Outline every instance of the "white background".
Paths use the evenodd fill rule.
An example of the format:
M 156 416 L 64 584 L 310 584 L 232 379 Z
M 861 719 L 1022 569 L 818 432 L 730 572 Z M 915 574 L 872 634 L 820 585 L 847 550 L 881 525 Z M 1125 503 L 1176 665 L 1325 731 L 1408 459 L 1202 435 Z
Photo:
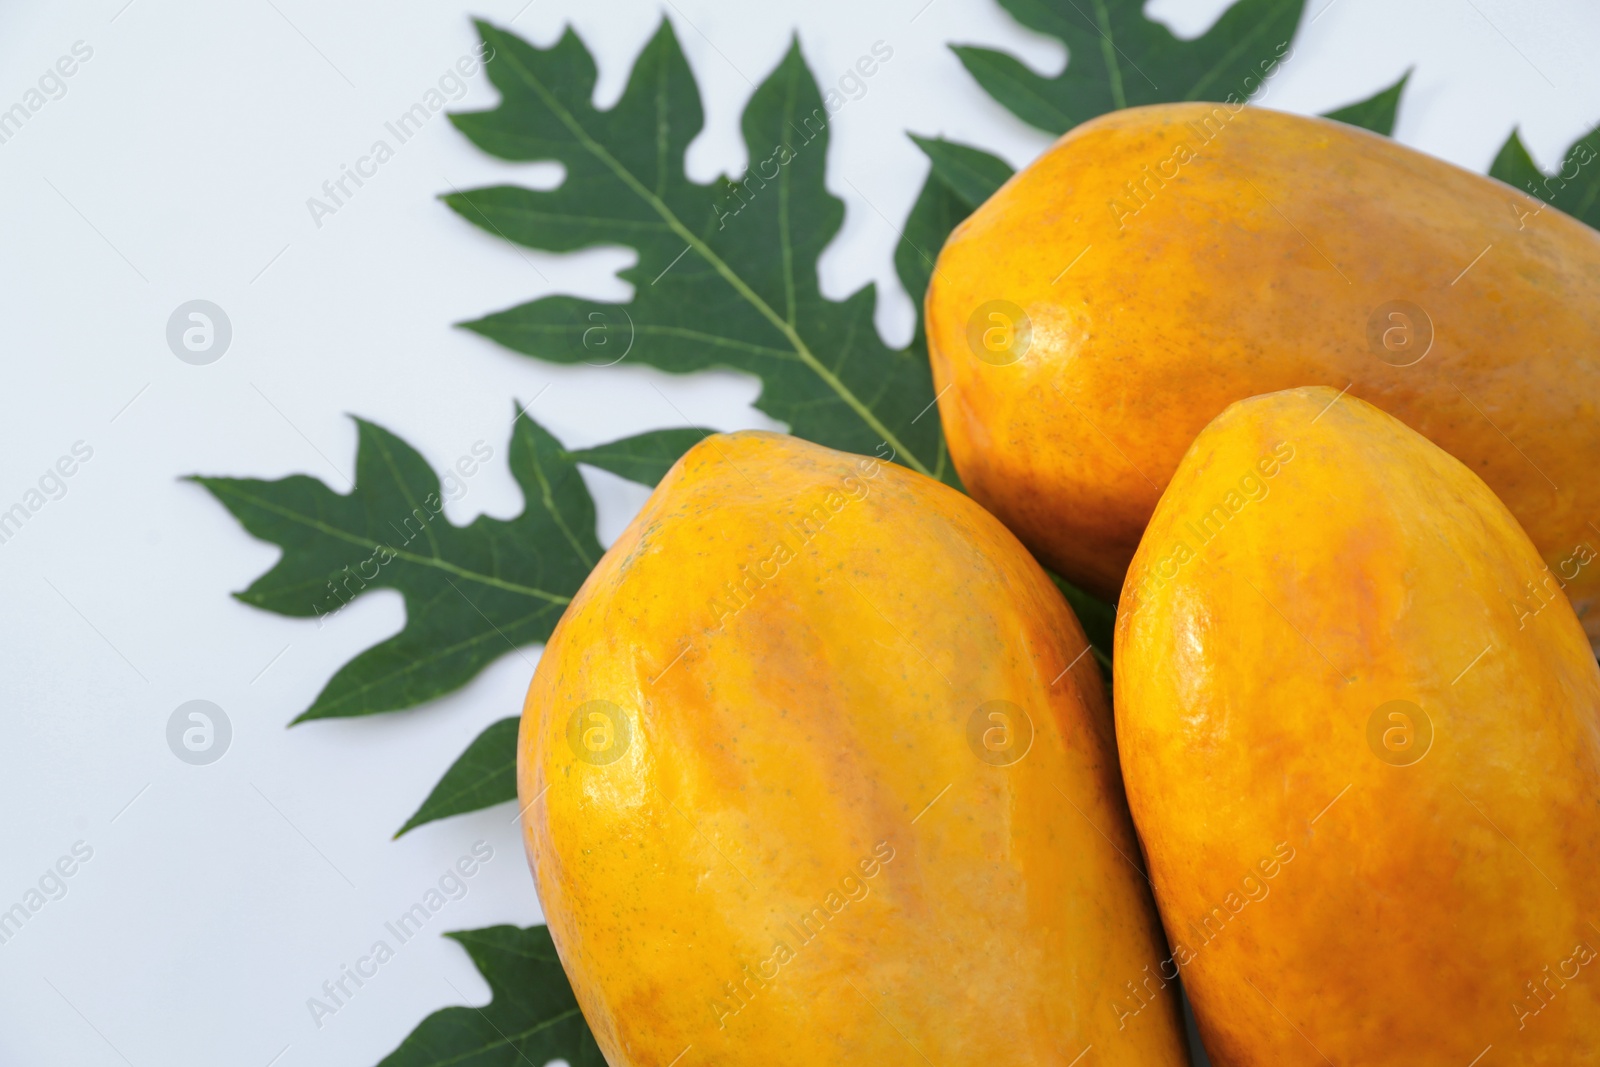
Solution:
M 682 423 L 654 386 L 699 426 L 773 426 L 750 406 L 757 384 L 729 373 L 676 380 L 642 367 L 554 369 L 449 326 L 556 290 L 615 299 L 628 292 L 611 274 L 632 256 L 615 249 L 562 257 L 512 249 L 463 222 L 435 198 L 453 187 L 551 180 L 550 167 L 507 165 L 481 155 L 439 115 L 319 230 L 305 204 L 476 43 L 467 15 L 483 15 L 545 46 L 571 21 L 599 59 L 599 104 L 616 100 L 631 62 L 663 15 L 653 1 L 485 0 L 472 12 L 436 0 L 332 5 L 301 0 L 97 0 L 93 4 L 12 0 L 0 12 L 0 109 L 11 106 L 80 39 L 94 55 L 0 152 L 0 511 L 81 439 L 94 455 L 0 553 L 0 910 L 12 905 L 80 839 L 94 855 L 0 952 L 0 1064 L 370 1066 L 438 1006 L 487 1000 L 487 988 L 442 931 L 541 918 L 508 805 L 389 839 L 459 752 L 489 722 L 517 712 L 537 651 L 505 656 L 462 692 L 416 711 L 284 729 L 340 664 L 403 625 L 398 594 L 369 594 L 324 627 L 256 611 L 230 598 L 276 559 L 183 474 L 315 475 L 343 491 L 354 460 L 353 413 L 392 428 L 442 468 L 484 440 L 496 454 L 448 516 L 514 515 L 523 505 L 503 462 L 512 399 L 540 397 L 532 413 L 570 446 Z M 670 16 L 706 96 L 707 127 L 687 158 L 695 179 L 743 167 L 737 115 L 795 33 L 824 86 L 882 39 L 895 55 L 834 119 L 828 186 L 848 204 L 844 231 L 822 260 L 822 288 L 835 297 L 876 282 L 881 330 L 895 344 L 910 337 L 912 307 L 892 274 L 891 249 L 927 166 L 902 131 L 947 135 L 1025 163 L 1048 142 L 986 98 L 945 47 L 951 41 L 1007 48 L 1047 73 L 1064 63 L 1063 49 L 1022 29 L 990 0 L 905 0 L 671 0 Z M 1600 10 L 1584 0 L 1313 0 L 1291 61 L 1271 85 L 1267 105 L 1310 114 L 1355 101 L 1417 67 L 1396 131 L 1400 140 L 1482 171 L 1515 124 L 1545 168 L 1600 116 Z M 480 838 L 496 850 L 463 899 L 450 905 L 318 1030 L 305 1004 Z M 163 334 L 172 309 L 197 296 L 221 304 L 233 322 L 233 345 L 217 364 L 195 367 L 174 359 Z M 165 722 L 179 703 L 200 697 L 222 705 L 234 725 L 231 749 L 210 767 L 181 764 L 166 747 Z M 644 497 L 638 487 L 594 474 L 603 542 L 615 536 Z M 1155 0 L 1150 12 L 1190 36 L 1211 24 L 1226 0 Z M 480 73 L 458 109 L 490 106 L 494 92 Z

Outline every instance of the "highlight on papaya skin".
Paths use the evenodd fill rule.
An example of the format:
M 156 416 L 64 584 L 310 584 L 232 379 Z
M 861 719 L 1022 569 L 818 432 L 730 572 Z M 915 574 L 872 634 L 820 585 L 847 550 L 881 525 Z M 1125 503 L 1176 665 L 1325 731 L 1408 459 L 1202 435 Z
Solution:
M 1009 532 L 964 494 L 901 467 L 775 434 L 750 432 L 709 437 L 674 466 L 574 599 L 541 658 L 525 706 L 517 757 L 525 841 L 554 940 L 590 1027 L 611 1064 L 658 1067 L 692 1046 L 703 1062 L 812 1063 L 989 1062 L 1057 1065 L 1091 1049 L 1097 1063 L 1181 1067 L 1189 1062 L 1175 983 L 1152 983 L 1135 1013 L 1122 986 L 1169 956 L 1122 794 L 1108 693 L 1080 626 L 1057 587 Z
M 1372 402 L 1469 465 L 1506 502 L 1533 539 L 1548 570 L 1523 599 L 1571 598 L 1593 641 L 1600 638 L 1600 498 L 1589 469 L 1600 450 L 1600 363 L 1581 356 L 1600 345 L 1600 232 L 1501 183 L 1344 124 L 1250 107 L 1172 103 L 1114 112 L 1075 128 L 1007 183 L 952 233 L 938 260 L 924 304 L 940 416 L 961 482 L 1056 574 L 1107 601 L 1115 598 L 1147 521 L 1189 443 L 1228 403 L 1275 390 L 1317 384 Z
M 1600 867 L 1600 668 L 1572 607 L 1558 596 L 1532 614 L 1508 595 L 1542 570 L 1537 550 L 1509 510 L 1470 469 L 1374 406 L 1324 386 L 1272 393 L 1232 404 L 1193 441 L 1161 499 L 1127 576 L 1115 642 L 1115 713 L 1123 775 L 1164 922 L 1213 1065 L 1359 1063 L 1469 1062 L 1489 1045 L 1508 1062 L 1589 1063 L 1600 1044 L 1600 984 L 1587 977 L 1600 945 L 1600 915 L 1586 894 Z M 1240 878 L 1278 841 L 1291 852 L 1263 894 Z M 1253 470 L 1266 488 L 1250 501 L 1240 486 Z M 1280 462 L 1270 479 L 1261 468 L 1267 455 Z

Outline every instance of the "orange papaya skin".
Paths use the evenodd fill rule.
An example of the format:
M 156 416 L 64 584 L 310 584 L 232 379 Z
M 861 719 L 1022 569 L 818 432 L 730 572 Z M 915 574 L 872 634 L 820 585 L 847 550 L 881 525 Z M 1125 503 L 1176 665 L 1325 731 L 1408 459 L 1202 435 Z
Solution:
M 584 1013 L 611 1067 L 858 1064 L 891 1065 L 1067 1064 L 1091 1045 L 1095 1063 L 1179 1067 L 1188 1062 L 1174 987 L 1150 988 L 1147 1008 L 1131 1018 L 1114 1011 L 1111 990 L 1166 955 L 1120 786 L 1106 689 L 1070 606 L 1014 537 L 966 496 L 903 468 L 772 433 L 712 435 L 682 458 L 587 580 L 551 637 L 528 692 L 517 753 L 526 845 L 552 935 Z M 1027 716 L 994 720 L 974 714 L 991 701 L 1008 701 Z
M 1451 1064 L 1600 1065 L 1600 670 L 1569 603 L 1552 585 L 1535 601 L 1523 592 L 1544 566 L 1519 523 L 1474 473 L 1393 418 L 1334 389 L 1308 387 L 1234 403 L 1193 442 L 1157 508 L 1127 576 L 1115 640 L 1116 727 L 1129 800 L 1150 864 L 1158 901 L 1206 1047 L 1215 1067 Z
M 1567 589 L 1593 641 L 1600 633 L 1600 494 L 1591 470 L 1600 452 L 1600 234 L 1523 192 L 1351 126 L 1253 108 L 1195 103 L 1135 108 L 1100 117 L 1069 132 L 955 230 L 941 255 L 925 301 L 930 351 L 950 453 L 965 486 L 1050 567 L 1101 597 L 1114 597 L 1158 497 L 1194 436 L 1230 402 L 1304 385 L 1327 385 L 1376 404 L 1471 467 L 1510 507 Z M 1008 334 L 993 300 L 1026 314 L 1029 331 Z M 1409 301 L 1427 315 L 1387 307 Z

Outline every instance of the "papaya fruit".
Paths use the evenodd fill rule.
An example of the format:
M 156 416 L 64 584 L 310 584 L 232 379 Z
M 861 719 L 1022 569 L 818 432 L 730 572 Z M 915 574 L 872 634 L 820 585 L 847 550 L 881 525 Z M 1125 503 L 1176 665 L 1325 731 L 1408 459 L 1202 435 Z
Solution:
M 528 691 L 517 752 L 526 844 L 552 937 L 592 1030 L 611 1067 L 858 1064 L 889 1065 L 1068 1064 L 1092 1046 L 1092 1063 L 1181 1067 L 1186 1049 L 1173 985 L 1151 982 L 1136 1016 L 1113 1011 L 1112 988 L 1138 981 L 1166 953 L 1121 789 L 1105 683 L 1069 605 L 1020 543 L 967 496 L 900 467 L 766 432 L 710 436 L 681 458 L 588 578 L 553 632 Z
M 1315 386 L 1235 402 L 1196 438 L 1169 482 L 1130 567 L 1118 617 L 1114 668 L 1117 735 L 1127 790 L 1171 946 L 1213 1065 L 1600 1065 L 1600 671 L 1578 620 L 1519 523 L 1474 472 L 1389 415 L 1338 390 Z
M 1102 598 L 1115 596 L 1147 521 L 1191 440 L 1230 402 L 1306 384 L 1332 386 L 1380 406 L 1472 468 L 1516 514 L 1578 610 L 1592 639 L 1600 639 L 1600 501 L 1591 472 L 1600 440 L 1600 234 L 1526 194 L 1352 126 L 1250 107 L 1189 103 L 1125 109 L 1070 131 L 955 229 L 941 253 L 925 300 L 930 353 L 950 453 L 965 486 L 1049 567 Z

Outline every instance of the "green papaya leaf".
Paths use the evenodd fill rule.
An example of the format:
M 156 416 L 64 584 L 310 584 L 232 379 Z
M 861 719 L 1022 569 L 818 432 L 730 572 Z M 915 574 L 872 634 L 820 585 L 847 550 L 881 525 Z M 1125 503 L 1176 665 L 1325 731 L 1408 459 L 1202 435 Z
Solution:
M 1536 188 L 1546 177 L 1537 165 L 1521 140 L 1518 130 L 1514 128 L 1489 168 L 1489 175 L 1533 195 L 1539 195 L 1540 190 Z
M 1401 97 L 1412 72 L 1408 70 L 1396 83 L 1367 99 L 1327 113 L 1322 116 L 1387 136 L 1392 136 Z
M 484 1007 L 449 1007 L 429 1015 L 397 1048 L 380 1062 L 379 1067 L 539 1067 L 559 1058 L 573 1067 L 606 1067 L 605 1061 L 582 1015 L 545 926 L 522 928 L 503 925 L 445 934 L 462 945 L 491 988 L 492 1000 Z
M 196 477 L 254 536 L 282 547 L 281 560 L 236 597 L 246 603 L 287 616 L 329 618 L 361 594 L 377 588 L 397 589 L 405 599 L 406 623 L 400 633 L 364 651 L 339 670 L 296 721 L 364 715 L 412 707 L 459 689 L 502 654 L 546 640 L 565 606 L 603 552 L 596 538 L 594 505 L 576 469 L 579 460 L 613 468 L 631 460 L 637 470 L 658 468 L 671 448 L 689 444 L 691 433 L 677 430 L 645 434 L 586 453 L 571 453 L 529 416 L 519 415 L 513 420 L 508 463 L 528 505 L 518 517 L 503 521 L 483 514 L 462 528 L 444 518 L 440 478 L 413 448 L 378 425 L 359 419 L 355 487 L 344 496 L 304 474 L 271 481 L 245 478 Z
M 1015 173 L 1005 161 L 980 149 L 937 138 L 925 138 L 912 135 L 912 139 L 930 159 L 933 174 L 966 207 L 968 215 L 995 193 Z
M 516 742 L 520 718 L 515 716 L 494 722 L 478 736 L 447 771 L 420 807 L 393 836 L 397 839 L 418 826 L 451 816 L 481 809 L 516 799 Z
M 972 46 L 952 46 L 962 63 L 989 95 L 1024 121 L 1047 132 L 1062 133 L 1094 117 L 1121 108 L 1177 101 L 1243 99 L 1250 97 L 1289 50 L 1305 6 L 1305 0 L 1238 0 L 1206 33 L 1186 42 L 1144 14 L 1146 0 L 1000 0 L 1001 6 L 1026 27 L 1063 41 L 1069 54 L 1065 70 L 1053 77 L 1038 75 L 1008 53 Z
M 1542 200 L 1594 228 L 1600 229 L 1600 126 L 1581 137 L 1570 146 L 1555 172 L 1547 175 L 1537 166 L 1514 129 L 1491 166 L 1489 174 L 1525 194 Z M 1538 213 L 1538 205 L 1516 205 L 1512 206 L 1525 221 Z
M 586 449 L 574 450 L 568 454 L 575 461 L 602 469 L 633 482 L 655 486 L 681 456 L 706 436 L 709 430 L 685 428 L 658 431 Z
M 974 147 L 939 139 L 911 135 L 913 141 L 930 158 L 930 172 L 909 216 L 894 255 L 897 273 L 917 309 L 917 335 L 912 347 L 921 353 L 926 351 L 922 326 L 922 304 L 939 252 L 952 230 L 1009 179 L 1013 172 L 1006 161 Z
M 443 199 L 464 218 L 498 237 L 553 253 L 610 244 L 632 248 L 639 260 L 620 275 L 635 288 L 631 301 L 608 305 L 566 296 L 549 296 L 462 325 L 513 350 L 551 362 L 596 364 L 596 328 L 626 338 L 625 358 L 679 374 L 720 366 L 754 374 L 764 383 L 756 405 L 799 436 L 846 451 L 886 455 L 936 478 L 945 474 L 938 419 L 921 417 L 934 397 L 924 352 L 886 347 L 873 325 L 874 291 L 869 285 L 840 302 L 823 297 L 817 279 L 817 259 L 843 224 L 843 204 L 823 187 L 831 119 L 796 43 L 752 97 L 741 122 L 751 164 L 742 180 L 696 184 L 684 174 L 684 151 L 703 126 L 699 92 L 669 23 L 664 21 L 638 59 L 619 103 L 604 112 L 591 104 L 596 75 L 593 58 L 571 30 L 545 50 L 481 21 L 477 28 L 497 57 L 487 68 L 502 98 L 496 109 L 451 116 L 457 127 L 481 149 L 504 160 L 560 162 L 567 172 L 561 186 L 545 191 L 503 185 L 454 193 Z

